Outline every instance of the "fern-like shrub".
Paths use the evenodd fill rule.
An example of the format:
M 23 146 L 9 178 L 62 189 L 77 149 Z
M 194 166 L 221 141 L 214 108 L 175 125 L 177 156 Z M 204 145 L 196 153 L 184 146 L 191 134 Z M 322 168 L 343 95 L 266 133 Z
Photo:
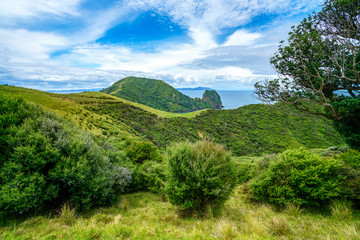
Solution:
M 222 145 L 217 144 L 207 141 L 200 141 L 194 144 L 186 143 L 180 143 L 169 148 L 168 155 L 169 179 L 166 186 L 165 192 L 171 203 L 178 206 L 182 210 L 192 213 L 195 211 L 203 211 L 210 206 L 213 207 L 218 207 L 227 200 L 237 181 L 237 175 L 230 154 L 226 151 Z

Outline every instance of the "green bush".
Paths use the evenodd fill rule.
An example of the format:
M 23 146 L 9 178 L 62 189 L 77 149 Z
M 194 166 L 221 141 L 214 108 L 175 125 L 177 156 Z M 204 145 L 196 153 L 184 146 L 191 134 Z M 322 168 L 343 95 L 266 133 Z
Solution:
M 69 200 L 77 209 L 82 210 L 107 203 L 116 197 L 116 192 L 122 191 L 131 178 L 130 172 L 118 167 L 121 163 L 117 161 L 116 154 L 110 148 L 106 150 L 95 143 L 92 137 L 65 120 L 45 111 L 41 108 L 18 99 L 13 99 L 0 97 L 0 125 L 1 132 L 0 143 L 1 147 L 0 168 L 0 212 L 7 214 L 15 213 L 20 214 L 33 210 L 41 210 L 47 205 L 59 205 Z
M 165 184 L 167 176 L 167 167 L 165 163 L 163 162 L 155 162 L 147 161 L 149 162 L 145 162 L 140 168 L 141 173 L 142 171 L 143 180 L 146 185 L 147 190 L 148 190 L 154 193 L 159 193 L 163 194 L 164 192 Z
M 273 161 L 269 162 L 269 167 L 258 176 L 250 181 L 249 187 L 252 192 L 252 197 L 256 200 L 264 202 L 268 202 L 279 205 L 295 204 L 298 205 L 315 205 L 317 206 L 330 200 L 347 196 L 349 191 L 344 188 L 348 177 L 349 170 L 341 161 L 330 158 L 322 158 L 304 149 L 298 150 L 288 150 L 281 154 Z
M 351 168 L 347 176 L 346 187 L 345 189 L 347 190 L 349 194 L 349 198 L 354 204 L 354 206 L 360 208 L 360 152 L 355 150 L 350 149 L 345 152 L 335 157 L 346 164 L 346 166 L 347 166 Z
M 342 153 L 336 157 L 338 159 L 342 161 L 349 166 L 358 171 L 360 171 L 360 151 L 352 150 L 354 149 L 350 149 L 345 152 Z
M 197 211 L 203 211 L 210 206 L 216 208 L 222 204 L 229 196 L 236 184 L 237 178 L 235 168 L 229 153 L 220 145 L 207 141 L 200 141 L 195 144 L 185 143 L 181 143 L 169 148 L 168 153 L 169 179 L 165 191 L 167 196 L 172 204 L 179 206 L 180 210 L 185 210 L 190 212 Z
M 244 183 L 250 180 L 253 176 L 252 177 L 253 173 L 254 164 L 249 162 L 240 162 L 236 161 L 235 164 L 237 172 L 238 178 L 240 184 Z
M 146 161 L 150 161 L 159 162 L 163 161 L 163 157 L 158 148 L 150 142 L 148 141 L 133 141 L 135 142 L 131 142 L 131 144 L 125 148 L 125 152 L 128 158 L 135 164 L 142 164 Z

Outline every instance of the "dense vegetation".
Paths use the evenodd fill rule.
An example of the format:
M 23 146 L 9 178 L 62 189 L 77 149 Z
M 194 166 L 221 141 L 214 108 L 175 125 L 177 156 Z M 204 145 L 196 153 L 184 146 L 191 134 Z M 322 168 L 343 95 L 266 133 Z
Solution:
M 222 108 L 220 97 L 214 90 L 206 90 L 206 97 L 202 99 L 193 99 L 183 94 L 168 84 L 160 80 L 132 77 L 127 77 L 116 82 L 108 88 L 102 90 L 102 92 L 110 94 L 122 98 L 139 103 L 161 110 L 171 112 L 187 112 L 210 108 Z
M 122 166 L 124 163 L 119 154 L 113 149 L 105 148 L 94 141 L 93 137 L 79 129 L 72 124 L 32 104 L 27 103 L 21 99 L 13 99 L 0 96 L 0 214 L 22 214 L 29 211 L 42 210 L 46 205 L 56 206 L 67 201 L 81 210 L 88 209 L 95 206 L 103 205 L 110 202 L 118 196 L 131 181 L 131 172 Z
M 284 205 L 293 204 L 297 205 L 318 206 L 329 203 L 329 200 L 341 199 L 358 200 L 353 198 L 358 192 L 357 186 L 352 185 L 354 180 L 359 181 L 359 172 L 348 166 L 342 161 L 332 158 L 323 158 L 311 152 L 304 149 L 298 150 L 287 150 L 270 161 L 268 167 L 261 172 L 260 174 L 251 181 L 249 187 L 252 191 L 254 199 L 264 202 L 268 202 L 279 205 Z
M 280 152 L 288 148 L 304 146 L 310 148 L 325 148 L 330 146 L 342 144 L 342 141 L 339 135 L 333 128 L 330 122 L 319 117 L 302 118 L 298 116 L 289 115 L 277 109 L 264 105 L 249 105 L 233 110 L 209 110 L 191 119 L 177 118 L 160 118 L 153 114 L 122 104 L 113 104 L 104 101 L 100 104 L 90 105 L 85 108 L 104 116 L 109 116 L 115 121 L 123 122 L 132 128 L 141 136 L 151 141 L 159 147 L 164 148 L 174 141 L 184 141 L 188 140 L 193 142 L 204 137 L 209 138 L 215 142 L 223 144 L 236 155 L 258 155 L 264 153 Z

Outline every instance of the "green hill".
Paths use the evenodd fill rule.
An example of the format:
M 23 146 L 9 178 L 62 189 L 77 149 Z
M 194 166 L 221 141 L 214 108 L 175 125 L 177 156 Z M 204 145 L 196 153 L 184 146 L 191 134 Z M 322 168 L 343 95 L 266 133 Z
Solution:
M 195 99 L 189 97 L 183 94 L 168 84 L 163 81 L 159 80 L 144 78 L 132 77 L 128 77 L 114 83 L 112 86 L 101 91 L 102 92 L 109 94 L 135 102 L 139 103 L 161 110 L 171 112 L 187 112 L 210 108 L 221 108 L 222 106 L 220 97 L 214 90 L 208 91 L 210 90 L 205 91 L 204 96 L 202 99 L 195 98 Z
M 299 147 L 314 148 L 326 148 L 331 146 L 344 144 L 338 133 L 333 129 L 332 122 L 317 116 L 299 117 L 289 115 L 275 108 L 263 104 L 248 105 L 234 110 L 217 110 L 213 109 L 192 113 L 167 113 L 100 92 L 87 92 L 75 94 L 55 94 L 22 88 L 6 86 L 0 86 L 0 94 L 10 96 L 21 97 L 28 101 L 34 102 L 43 106 L 47 109 L 74 122 L 83 129 L 91 132 L 98 136 L 106 137 L 106 141 L 120 149 L 131 139 L 148 140 L 163 149 L 175 141 L 195 141 L 205 137 L 224 145 L 236 155 L 260 155 L 264 153 L 280 152 L 286 149 Z

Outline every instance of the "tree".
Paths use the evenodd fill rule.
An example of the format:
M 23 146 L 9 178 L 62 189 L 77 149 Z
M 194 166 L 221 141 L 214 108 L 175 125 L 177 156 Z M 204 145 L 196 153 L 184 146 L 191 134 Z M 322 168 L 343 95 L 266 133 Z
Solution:
M 288 46 L 282 41 L 277 53 L 271 59 L 272 65 L 279 75 L 278 79 L 262 81 L 255 84 L 256 93 L 261 101 L 268 103 L 281 102 L 293 105 L 298 110 L 306 113 L 323 116 L 334 121 L 337 128 L 350 146 L 356 148 L 360 148 L 360 38 L 360 0 L 326 0 L 321 11 L 313 14 L 304 20 L 289 33 Z M 321 108 L 314 107 L 314 105 L 321 106 Z

